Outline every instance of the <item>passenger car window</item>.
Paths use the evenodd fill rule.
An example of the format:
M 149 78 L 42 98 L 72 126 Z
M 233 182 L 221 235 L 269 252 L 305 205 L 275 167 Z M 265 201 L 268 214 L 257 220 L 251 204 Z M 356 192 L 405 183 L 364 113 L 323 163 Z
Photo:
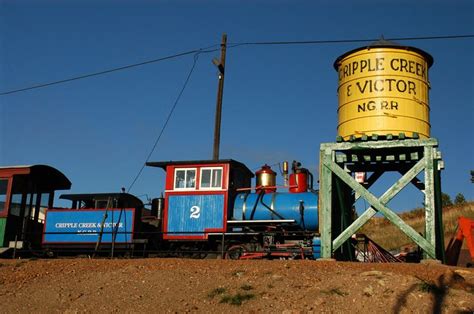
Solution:
M 0 212 L 2 212 L 5 210 L 6 202 L 6 197 L 8 185 L 8 179 L 0 179 Z

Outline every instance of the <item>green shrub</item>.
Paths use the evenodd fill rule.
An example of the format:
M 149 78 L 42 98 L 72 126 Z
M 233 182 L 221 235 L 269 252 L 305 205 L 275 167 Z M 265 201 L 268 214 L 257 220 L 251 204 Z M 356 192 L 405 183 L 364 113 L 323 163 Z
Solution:
M 215 296 L 220 295 L 226 292 L 226 288 L 222 287 L 219 287 L 212 290 L 212 291 L 208 293 L 208 297 L 210 298 L 214 298 Z
M 253 299 L 255 296 L 254 294 L 244 293 L 245 294 L 238 293 L 234 295 L 226 295 L 222 297 L 220 303 L 227 303 L 233 305 L 242 305 L 243 302 L 249 300 Z

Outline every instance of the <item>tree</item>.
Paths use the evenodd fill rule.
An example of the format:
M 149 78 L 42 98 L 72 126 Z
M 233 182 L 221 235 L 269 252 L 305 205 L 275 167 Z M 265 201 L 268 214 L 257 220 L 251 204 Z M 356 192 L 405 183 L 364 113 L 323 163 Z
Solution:
M 453 205 L 451 198 L 448 194 L 444 193 L 443 192 L 441 197 L 442 199 L 442 207 L 450 206 Z
M 456 205 L 465 204 L 466 202 L 466 200 L 463 194 L 462 193 L 458 193 L 455 197 L 454 204 Z

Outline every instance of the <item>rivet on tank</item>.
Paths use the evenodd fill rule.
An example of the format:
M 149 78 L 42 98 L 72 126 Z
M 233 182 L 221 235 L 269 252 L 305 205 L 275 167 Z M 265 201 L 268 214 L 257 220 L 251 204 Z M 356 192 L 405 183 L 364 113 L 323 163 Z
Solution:
M 434 62 L 432 56 L 418 48 L 403 46 L 382 39 L 366 47 L 362 47 L 348 52 L 342 55 L 335 61 L 334 66 L 339 75 L 338 94 L 339 99 L 338 114 L 338 135 L 347 141 L 352 136 L 356 138 L 375 135 L 386 136 L 390 134 L 397 136 L 402 133 L 407 137 L 416 138 L 430 138 L 429 99 L 429 92 L 430 88 L 428 70 Z

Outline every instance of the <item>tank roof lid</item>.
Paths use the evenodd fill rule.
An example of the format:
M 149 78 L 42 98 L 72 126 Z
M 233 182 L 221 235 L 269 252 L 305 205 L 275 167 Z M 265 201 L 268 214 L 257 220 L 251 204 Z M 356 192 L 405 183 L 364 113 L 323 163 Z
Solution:
M 374 41 L 367 46 L 370 47 L 376 47 L 383 46 L 381 47 L 393 46 L 400 47 L 400 44 L 396 42 L 388 40 L 385 39 L 383 35 L 382 34 L 380 40 Z
M 415 52 L 421 54 L 426 60 L 428 64 L 428 67 L 431 67 L 434 61 L 433 57 L 428 53 L 421 49 L 414 47 L 402 45 L 399 43 L 384 39 L 383 34 L 380 39 L 369 44 L 370 45 L 360 47 L 347 52 L 343 54 L 336 59 L 334 63 L 334 68 L 338 71 L 338 66 L 341 60 L 350 55 L 358 51 L 367 49 L 368 51 L 372 48 L 395 48 L 402 49 Z

